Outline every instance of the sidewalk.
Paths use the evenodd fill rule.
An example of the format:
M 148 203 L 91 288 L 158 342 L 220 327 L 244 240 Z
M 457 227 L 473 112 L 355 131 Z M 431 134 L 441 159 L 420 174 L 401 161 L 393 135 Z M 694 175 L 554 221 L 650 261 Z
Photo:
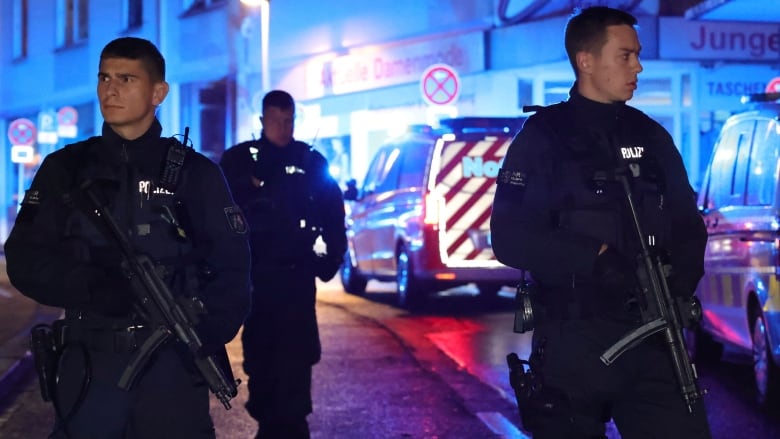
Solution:
M 32 370 L 33 364 L 28 348 L 29 333 L 34 324 L 51 322 L 61 314 L 59 309 L 43 306 L 22 295 L 10 285 L 6 272 L 4 255 L 0 252 L 0 407 L 5 406 L 7 398 L 11 396 L 14 386 Z

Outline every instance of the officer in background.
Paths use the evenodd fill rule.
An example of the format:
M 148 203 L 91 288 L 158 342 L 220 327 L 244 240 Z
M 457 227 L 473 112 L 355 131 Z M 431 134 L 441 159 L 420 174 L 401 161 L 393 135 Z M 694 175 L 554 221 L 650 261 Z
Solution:
M 498 178 L 491 222 L 493 250 L 503 264 L 530 271 L 536 285 L 542 320 L 536 321 L 530 363 L 543 387 L 527 407 L 520 407 L 524 425 L 537 438 L 605 438 L 605 423 L 612 417 L 623 438 L 710 438 L 705 408 L 700 398 L 690 414 L 679 391 L 668 349 L 657 335 L 626 352 L 608 367 L 598 357 L 638 323 L 639 315 L 634 296 L 639 245 L 624 191 L 618 182 L 595 178 L 637 162 L 642 173 L 631 189 L 645 230 L 656 237 L 655 246 L 666 254 L 673 270 L 668 282 L 673 295 L 691 296 L 703 272 L 703 255 L 707 237 L 680 154 L 665 129 L 645 114 L 627 105 L 637 86 L 637 75 L 643 70 L 639 60 L 640 45 L 635 27 L 637 20 L 628 13 L 605 7 L 590 7 L 573 16 L 565 28 L 565 47 L 576 78 L 567 101 L 543 108 L 528 119 L 510 146 Z
M 259 424 L 257 438 L 278 438 L 293 439 L 310 437 L 306 416 L 312 412 L 311 385 L 312 366 L 319 361 L 321 352 L 315 309 L 316 290 L 315 277 L 327 282 L 337 273 L 346 249 L 343 200 L 340 188 L 330 175 L 326 159 L 308 145 L 293 139 L 295 105 L 292 97 L 286 91 L 274 90 L 265 95 L 262 102 L 262 134 L 260 140 L 244 142 L 226 150 L 220 162 L 235 198 L 246 214 L 251 231 L 253 306 L 242 333 L 244 369 L 248 376 L 249 399 L 246 405 L 247 411 Z M 328 249 L 326 254 L 315 253 L 314 244 L 320 236 Z
M 218 165 L 172 138 L 161 137 L 162 128 L 154 113 L 168 93 L 163 56 L 149 40 L 123 36 L 108 43 L 100 53 L 97 94 L 104 121 L 102 135 L 64 147 L 45 158 L 22 202 L 22 206 L 5 246 L 8 276 L 18 291 L 42 304 L 65 308 L 65 319 L 57 322 L 56 337 L 64 342 L 53 401 L 57 416 L 54 438 L 215 438 L 214 426 L 209 413 L 209 390 L 194 366 L 192 355 L 180 342 L 170 340 L 156 351 L 130 390 L 121 390 L 117 384 L 132 355 L 151 333 L 146 321 L 134 311 L 133 296 L 118 245 L 104 228 L 79 186 L 90 180 L 107 209 L 127 235 L 134 252 L 151 257 L 174 295 L 194 296 L 204 302 L 207 312 L 197 329 L 204 343 L 203 355 L 216 355 L 237 333 L 250 306 L 248 233 L 240 209 L 235 205 Z M 172 168 L 168 164 L 169 152 L 174 146 L 185 153 L 183 162 Z M 163 177 L 162 168 L 173 172 Z M 164 181 L 174 173 L 179 177 Z

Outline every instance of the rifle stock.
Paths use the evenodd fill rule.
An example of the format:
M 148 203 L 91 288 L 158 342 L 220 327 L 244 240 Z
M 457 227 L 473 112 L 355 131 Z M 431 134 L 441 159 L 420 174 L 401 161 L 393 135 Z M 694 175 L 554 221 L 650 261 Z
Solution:
M 121 251 L 123 259 L 123 267 L 130 276 L 132 290 L 136 297 L 138 310 L 153 328 L 153 333 L 133 354 L 119 381 L 119 386 L 125 390 L 129 389 L 154 352 L 158 349 L 173 335 L 186 346 L 193 356 L 195 365 L 212 392 L 220 401 L 227 410 L 231 408 L 230 400 L 237 395 L 237 387 L 241 382 L 227 377 L 225 371 L 218 365 L 216 355 L 204 356 L 201 352 L 203 344 L 195 328 L 200 314 L 205 313 L 205 308 L 198 298 L 187 298 L 188 303 L 184 305 L 180 304 L 157 272 L 155 265 L 148 256 L 136 254 L 126 236 L 92 189 L 92 181 L 85 181 L 81 187 Z
M 609 367 L 622 353 L 639 344 L 648 337 L 661 332 L 670 354 L 681 394 L 690 413 L 693 409 L 693 404 L 706 393 L 699 388 L 695 366 L 688 356 L 683 335 L 683 316 L 687 316 L 686 323 L 692 321 L 701 315 L 700 306 L 697 310 L 698 302 L 693 299 L 683 311 L 679 301 L 673 299 L 666 278 L 669 270 L 658 255 L 651 252 L 648 246 L 654 244 L 652 236 L 648 237 L 649 245 L 646 241 L 634 204 L 628 177 L 625 172 L 618 172 L 616 176 L 624 190 L 641 248 L 637 273 L 639 284 L 639 296 L 642 325 L 626 334 L 601 355 L 601 361 Z M 634 177 L 639 177 L 639 164 L 631 164 L 630 169 Z

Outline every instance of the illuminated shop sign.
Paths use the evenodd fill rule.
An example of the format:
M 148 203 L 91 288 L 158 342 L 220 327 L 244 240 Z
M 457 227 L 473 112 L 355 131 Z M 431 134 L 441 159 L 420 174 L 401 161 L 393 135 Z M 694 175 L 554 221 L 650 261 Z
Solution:
M 347 55 L 335 57 L 329 59 L 321 57 L 307 61 L 306 72 L 307 96 L 311 97 L 332 94 L 341 94 L 400 84 L 418 82 L 424 71 L 433 64 L 445 64 L 451 66 L 461 73 L 470 73 L 484 70 L 484 44 L 481 32 L 407 43 L 365 47 L 351 50 Z
M 780 55 L 780 29 L 776 24 L 714 21 L 695 21 L 674 17 L 660 17 L 659 22 L 659 56 L 663 59 L 715 60 L 722 61 L 729 60 L 752 61 L 776 61 Z

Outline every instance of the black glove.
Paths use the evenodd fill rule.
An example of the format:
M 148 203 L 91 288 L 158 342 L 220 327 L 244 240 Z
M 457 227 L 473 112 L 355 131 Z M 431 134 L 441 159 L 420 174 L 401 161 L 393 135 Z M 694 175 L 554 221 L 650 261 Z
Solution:
M 629 260 L 611 247 L 608 247 L 603 253 L 596 258 L 594 270 L 594 274 L 605 294 L 605 299 L 609 300 L 613 305 L 621 305 L 625 303 L 633 297 L 633 291 L 637 285 L 635 269 Z
M 341 258 L 337 259 L 331 256 L 325 255 L 316 255 L 314 265 L 316 276 L 320 278 L 322 281 L 327 282 L 331 280 L 338 272 L 342 262 Z

